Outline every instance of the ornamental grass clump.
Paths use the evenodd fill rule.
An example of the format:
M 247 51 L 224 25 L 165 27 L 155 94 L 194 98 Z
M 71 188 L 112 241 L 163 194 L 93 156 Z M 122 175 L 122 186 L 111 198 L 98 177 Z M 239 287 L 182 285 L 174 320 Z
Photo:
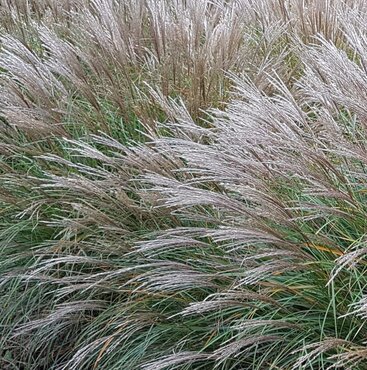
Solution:
M 367 369 L 367 269 L 366 258 L 367 76 L 367 10 L 364 0 L 335 1 L 256 1 L 167 1 L 16 1 L 1 3 L 0 110 L 0 366 L 5 369 L 89 369 L 171 369 L 295 369 Z

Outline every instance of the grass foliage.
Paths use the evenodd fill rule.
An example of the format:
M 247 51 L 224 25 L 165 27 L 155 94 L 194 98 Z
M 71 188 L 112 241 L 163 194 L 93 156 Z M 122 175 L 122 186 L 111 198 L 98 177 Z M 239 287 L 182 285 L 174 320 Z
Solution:
M 41 0 L 0 0 L 0 368 L 8 370 L 155 370 L 172 369 L 230 370 L 367 369 L 367 123 L 367 6 L 364 0 Z

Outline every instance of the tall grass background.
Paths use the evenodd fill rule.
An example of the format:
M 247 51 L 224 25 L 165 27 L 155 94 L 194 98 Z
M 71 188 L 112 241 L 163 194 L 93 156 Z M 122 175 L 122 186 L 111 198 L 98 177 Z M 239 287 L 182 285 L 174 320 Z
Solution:
M 0 6 L 0 368 L 32 370 L 238 369 L 367 369 L 367 267 L 366 261 L 367 205 L 367 93 L 367 4 L 362 0 L 41 0 L 4 0 Z

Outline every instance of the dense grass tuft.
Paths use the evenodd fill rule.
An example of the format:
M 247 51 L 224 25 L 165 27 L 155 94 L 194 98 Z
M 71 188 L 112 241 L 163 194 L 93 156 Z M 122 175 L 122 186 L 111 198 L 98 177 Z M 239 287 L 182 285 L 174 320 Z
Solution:
M 9 0 L 0 2 L 0 303 L 0 369 L 46 370 L 275 369 L 367 369 L 367 237 L 367 94 L 367 7 L 365 1 L 231 0 L 100 0 L 44 1 Z

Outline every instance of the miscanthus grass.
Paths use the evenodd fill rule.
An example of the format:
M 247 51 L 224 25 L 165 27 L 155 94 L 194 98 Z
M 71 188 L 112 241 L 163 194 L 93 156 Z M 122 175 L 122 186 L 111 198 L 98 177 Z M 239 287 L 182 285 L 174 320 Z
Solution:
M 234 370 L 367 369 L 367 186 L 367 123 L 367 7 L 365 1 L 225 0 L 101 0 L 41 1 L 5 0 L 0 3 L 0 368 L 29 370 L 206 369 Z

